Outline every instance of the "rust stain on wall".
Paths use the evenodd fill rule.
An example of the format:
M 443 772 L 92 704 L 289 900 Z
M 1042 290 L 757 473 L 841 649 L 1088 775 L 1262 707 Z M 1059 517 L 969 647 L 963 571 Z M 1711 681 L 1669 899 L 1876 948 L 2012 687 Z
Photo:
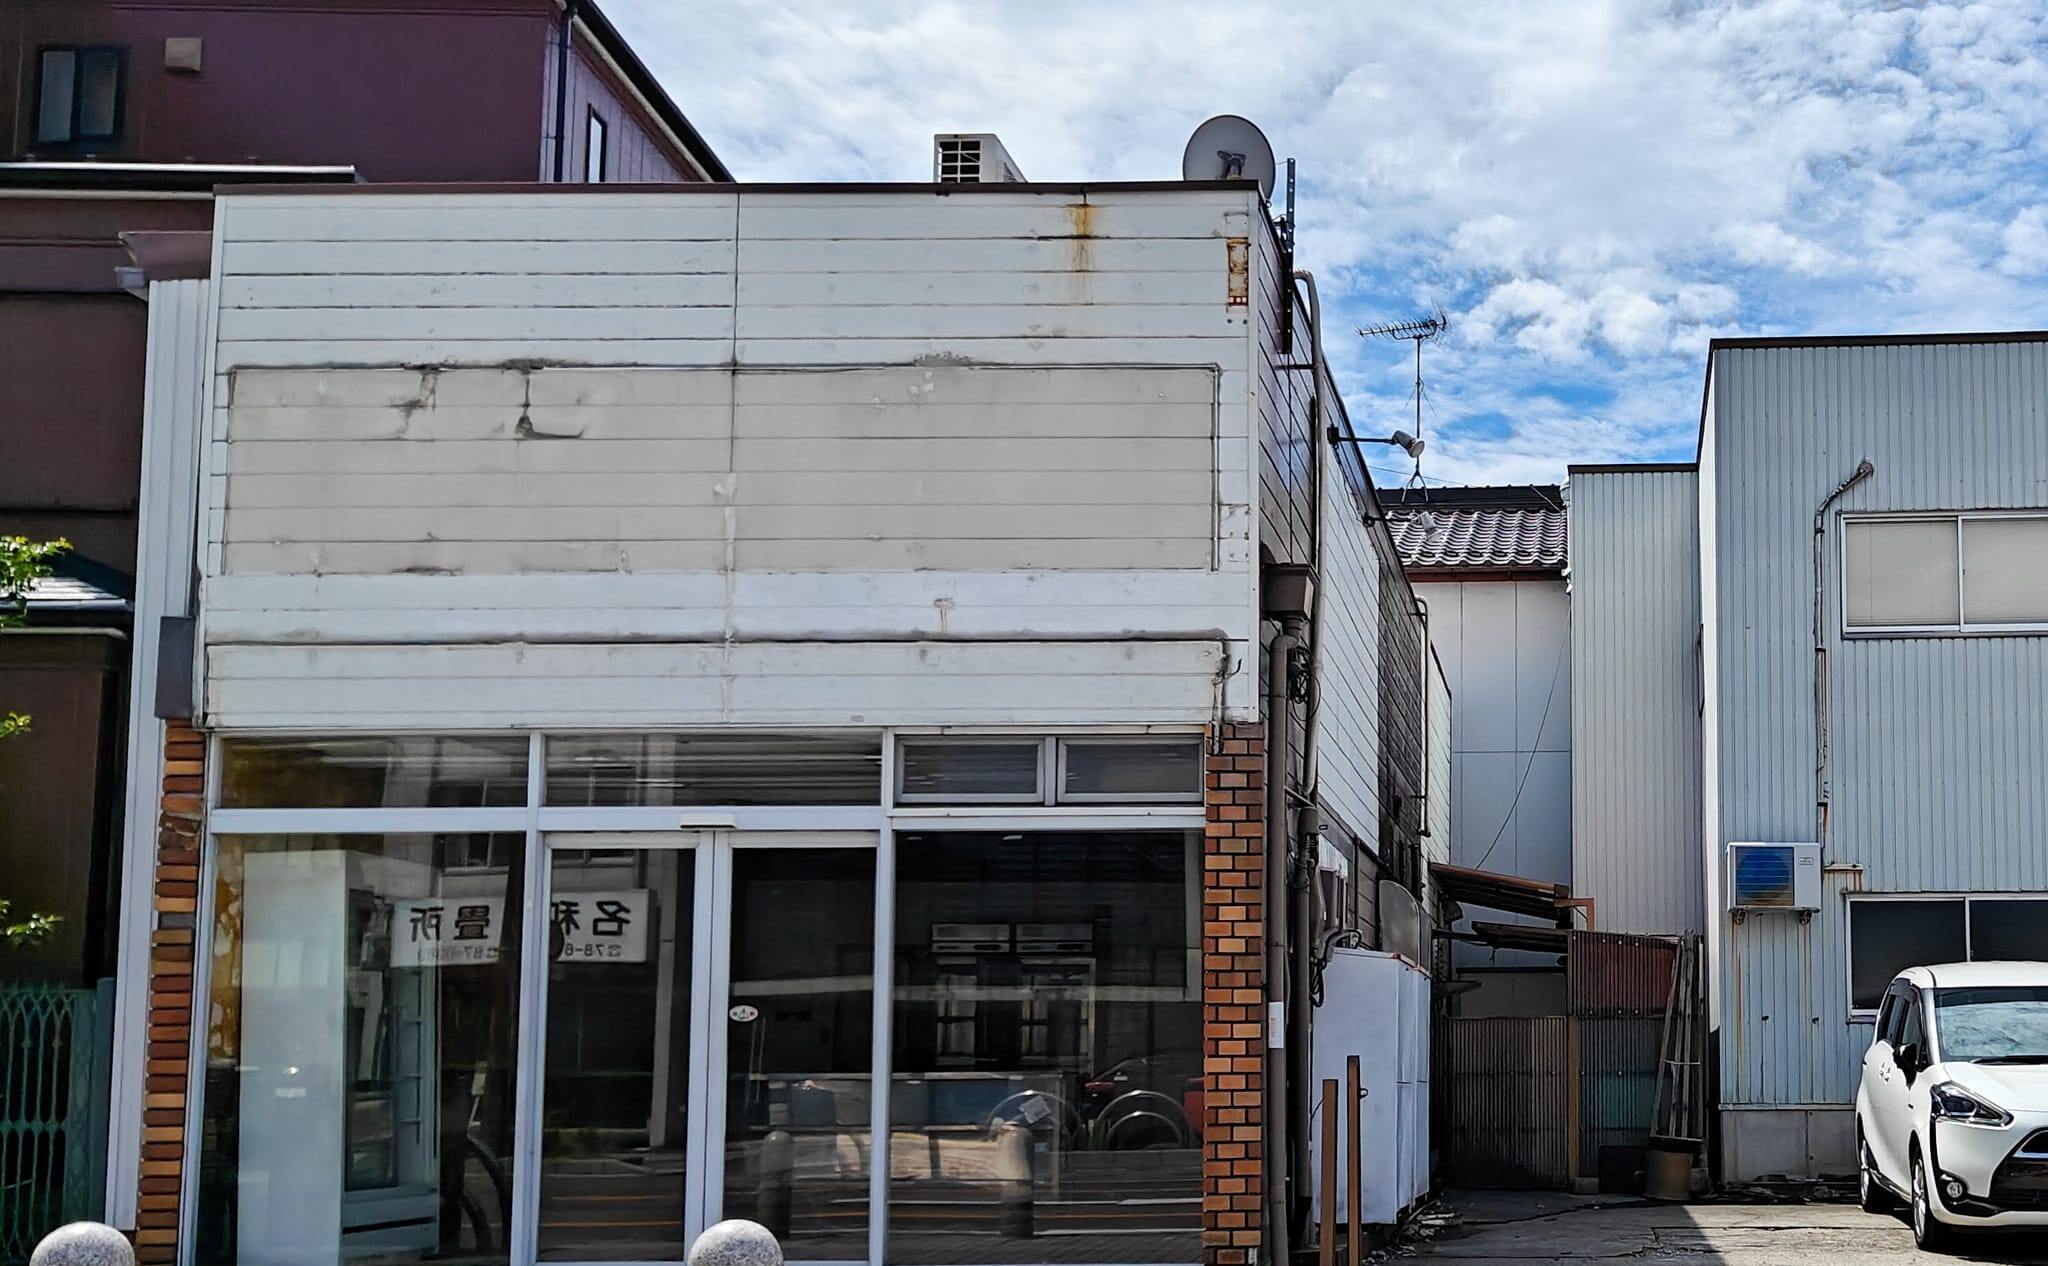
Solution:
M 1228 271 L 1227 306 L 1240 307 L 1248 305 L 1249 284 L 1249 262 L 1248 239 L 1243 237 L 1227 238 L 1227 261 Z

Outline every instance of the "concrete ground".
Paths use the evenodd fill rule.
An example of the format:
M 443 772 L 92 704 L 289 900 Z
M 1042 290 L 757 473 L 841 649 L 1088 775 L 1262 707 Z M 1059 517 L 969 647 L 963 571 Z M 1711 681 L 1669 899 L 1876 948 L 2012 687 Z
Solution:
M 1849 1204 L 1706 1204 L 1678 1205 L 1545 1193 L 1450 1193 L 1434 1215 L 1423 1218 L 1410 1241 L 1385 1253 L 1390 1266 L 1413 1259 L 1473 1266 L 1620 1261 L 1685 1263 L 1689 1266 L 1831 1266 L 1838 1264 L 1942 1261 L 1918 1253 L 1903 1218 L 1868 1215 Z M 2048 1235 L 1987 1237 L 1967 1241 L 1951 1262 L 2048 1263 Z

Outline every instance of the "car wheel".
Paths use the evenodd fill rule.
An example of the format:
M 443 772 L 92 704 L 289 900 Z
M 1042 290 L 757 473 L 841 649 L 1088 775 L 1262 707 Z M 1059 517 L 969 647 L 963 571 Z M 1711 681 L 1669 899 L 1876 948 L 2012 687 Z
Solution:
M 1931 1207 L 1933 1199 L 1925 1161 L 1916 1148 L 1911 1159 L 1911 1187 L 1912 1191 L 1911 1218 L 1916 1247 L 1926 1252 L 1943 1252 L 1952 1245 L 1954 1236 L 1950 1228 L 1935 1217 Z
M 1876 1172 L 1874 1159 L 1866 1143 L 1862 1141 L 1859 1131 L 1858 1147 L 1859 1151 L 1859 1205 L 1865 1213 L 1884 1214 L 1892 1212 L 1894 1201 L 1889 1189 L 1884 1186 Z

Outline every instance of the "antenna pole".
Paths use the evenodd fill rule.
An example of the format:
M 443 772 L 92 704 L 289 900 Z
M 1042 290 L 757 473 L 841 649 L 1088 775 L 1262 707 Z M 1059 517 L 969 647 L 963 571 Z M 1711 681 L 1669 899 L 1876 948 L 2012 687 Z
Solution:
M 1422 348 L 1424 343 L 1438 340 L 1447 332 L 1449 323 L 1447 315 L 1439 305 L 1430 316 L 1415 320 L 1386 323 L 1374 326 L 1355 328 L 1361 338 L 1382 338 L 1397 341 L 1411 341 L 1414 345 L 1415 366 L 1414 375 L 1414 435 L 1419 439 L 1423 434 L 1423 399 Z M 1420 457 L 1416 459 L 1414 479 L 1420 481 Z
M 1423 380 L 1422 375 L 1422 347 L 1424 339 L 1419 336 L 1412 340 L 1414 344 L 1415 366 L 1414 392 L 1415 398 L 1415 428 L 1414 433 L 1419 439 L 1423 436 L 1422 413 Z M 1416 463 L 1419 469 L 1419 458 Z

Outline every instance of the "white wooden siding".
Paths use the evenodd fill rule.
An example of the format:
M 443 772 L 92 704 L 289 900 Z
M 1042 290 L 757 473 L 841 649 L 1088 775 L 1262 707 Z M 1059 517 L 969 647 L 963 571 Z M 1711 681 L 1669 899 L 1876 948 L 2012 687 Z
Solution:
M 1216 717 L 1223 646 L 1214 641 L 1134 642 L 577 644 L 293 646 L 217 645 L 209 648 L 209 719 L 227 729 L 310 728 L 420 729 L 427 728 L 672 726 L 739 724 L 762 726 L 980 724 L 1210 723 Z
M 391 574 L 424 571 L 477 574 L 577 571 L 1210 568 L 1218 548 L 1215 372 L 1199 368 L 1035 369 L 928 366 L 829 372 L 618 369 L 239 370 L 233 380 L 223 449 L 225 573 Z
M 730 659 L 714 669 L 698 639 L 735 655 L 751 638 L 873 646 L 858 639 L 1057 639 L 1074 654 L 1160 656 L 1179 718 L 1222 668 L 1231 716 L 1255 715 L 1249 663 L 1255 595 L 1251 318 L 1231 301 L 1230 240 L 1248 235 L 1252 197 L 1209 191 L 795 193 L 705 190 L 656 193 L 228 195 L 217 208 L 219 327 L 208 465 L 204 588 L 210 721 L 251 725 L 388 723 L 410 705 L 358 684 L 426 649 L 449 682 L 445 725 L 487 694 L 491 710 L 560 718 L 572 687 L 513 681 L 612 682 L 616 665 L 647 667 L 648 721 L 789 719 Z M 926 694 L 951 690 L 982 720 L 1068 707 L 1066 684 L 1007 694 L 1007 673 L 960 662 L 958 682 L 928 665 L 889 717 L 960 719 Z M 871 715 L 875 700 L 824 690 L 817 724 Z M 1074 669 L 1089 715 L 1143 719 Z M 487 653 L 516 646 L 525 669 L 507 676 Z M 1210 646 L 1210 661 L 1187 676 L 1187 644 Z M 1068 659 L 1026 659 L 1036 671 L 1067 672 Z

